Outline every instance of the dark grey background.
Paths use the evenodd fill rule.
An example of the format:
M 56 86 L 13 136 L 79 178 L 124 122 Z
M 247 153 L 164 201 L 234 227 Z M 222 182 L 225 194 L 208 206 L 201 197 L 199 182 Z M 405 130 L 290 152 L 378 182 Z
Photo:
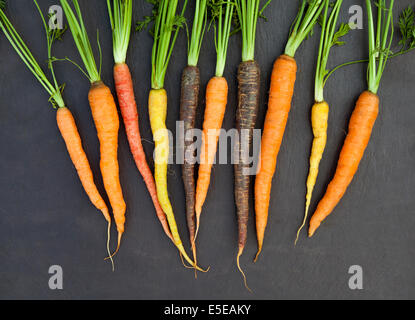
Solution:
M 380 89 L 381 112 L 360 170 L 341 203 L 313 239 L 308 240 L 303 232 L 297 248 L 293 244 L 297 228 L 303 217 L 306 178 L 312 137 L 309 115 L 313 99 L 313 82 L 319 34 L 303 44 L 296 54 L 299 70 L 292 110 L 278 161 L 277 173 L 273 184 L 269 221 L 263 254 L 258 264 L 251 263 L 257 248 L 252 209 L 250 218 L 248 242 L 242 262 L 254 294 L 245 290 L 235 264 L 237 229 L 233 196 L 233 171 L 231 165 L 215 165 L 198 240 L 199 259 L 202 266 L 211 266 L 211 271 L 195 280 L 193 272 L 182 266 L 177 251 L 163 234 L 144 184 L 131 158 L 123 126 L 120 131 L 119 157 L 124 195 L 128 205 L 126 231 L 121 249 L 115 260 L 117 270 L 112 273 L 110 263 L 102 261 L 105 256 L 106 224 L 100 213 L 92 206 L 82 189 L 56 126 L 55 112 L 48 103 L 48 96 L 24 66 L 5 38 L 0 34 L 0 266 L 0 298 L 71 299 L 223 299 L 350 298 L 354 299 L 415 298 L 414 201 L 415 182 L 414 79 L 415 75 L 414 52 L 395 59 L 388 64 Z M 328 83 L 325 92 L 331 107 L 328 143 L 314 195 L 312 209 L 316 206 L 333 174 L 349 118 L 357 98 L 366 87 L 366 64 L 350 66 L 336 73 Z M 273 60 L 283 51 L 290 25 L 296 14 L 298 1 L 274 0 L 266 12 L 268 23 L 259 22 L 256 57 L 263 71 L 261 100 L 258 128 L 262 126 L 266 108 L 267 93 Z M 58 80 L 66 83 L 65 98 L 74 114 L 100 190 L 104 193 L 99 168 L 99 146 L 87 100 L 89 82 L 69 63 L 56 64 Z M 152 40 L 147 33 L 134 33 L 127 59 L 135 79 L 144 145 L 149 159 L 153 149 L 146 104 L 150 81 L 150 59 Z M 39 17 L 32 2 L 28 0 L 10 0 L 7 13 L 42 65 L 46 62 L 45 38 Z M 103 80 L 112 87 L 112 44 L 105 0 L 80 1 L 91 39 L 99 27 L 103 56 Z M 178 115 L 181 71 L 186 63 L 186 39 L 184 31 L 179 38 L 166 79 L 169 102 L 167 126 L 174 131 Z M 226 129 L 233 128 L 237 85 L 235 76 L 240 57 L 240 36 L 234 36 L 230 42 L 226 75 L 230 85 L 229 102 L 224 123 Z M 169 190 L 183 241 L 189 248 L 180 166 L 172 165 L 169 174 Z M 367 56 L 367 29 L 352 31 L 346 47 L 332 50 L 330 66 Z M 215 71 L 215 56 L 212 33 L 208 33 L 203 47 L 200 62 L 202 78 L 202 97 L 207 82 Z M 48 288 L 48 268 L 56 263 L 64 269 L 64 291 L 53 291 Z M 348 288 L 349 267 L 356 264 L 364 268 L 364 291 L 353 291 Z M 80 61 L 70 33 L 53 48 L 57 57 L 68 56 Z M 142 0 L 136 0 L 134 10 L 135 20 L 148 13 L 151 7 Z M 342 21 L 348 21 L 348 8 L 355 3 L 364 6 L 363 0 L 344 0 Z M 415 2 L 406 0 L 396 2 L 395 18 L 404 7 Z M 43 11 L 58 0 L 40 0 Z M 199 112 L 199 126 L 204 106 L 203 97 Z M 192 4 L 187 15 L 194 14 Z

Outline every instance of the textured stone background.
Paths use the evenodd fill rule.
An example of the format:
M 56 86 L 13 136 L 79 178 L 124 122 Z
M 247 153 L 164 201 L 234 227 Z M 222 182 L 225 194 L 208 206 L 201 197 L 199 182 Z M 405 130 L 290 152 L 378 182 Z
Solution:
M 198 240 L 199 259 L 202 266 L 211 266 L 211 271 L 195 280 L 193 272 L 184 268 L 175 249 L 164 235 L 155 216 L 152 204 L 130 154 L 124 132 L 120 131 L 119 157 L 123 189 L 128 206 L 126 231 L 121 249 L 115 260 L 116 273 L 104 259 L 105 253 L 106 224 L 100 213 L 93 208 L 83 191 L 56 127 L 55 113 L 48 103 L 48 96 L 23 65 L 4 37 L 0 35 L 0 258 L 0 298 L 82 299 L 86 298 L 169 299 L 252 299 L 321 298 L 326 299 L 415 298 L 414 248 L 415 134 L 413 126 L 415 120 L 413 80 L 415 76 L 414 53 L 394 59 L 388 65 L 380 88 L 381 112 L 359 172 L 341 203 L 311 241 L 303 234 L 297 247 L 293 245 L 296 230 L 303 217 L 305 186 L 312 135 L 309 116 L 313 98 L 313 83 L 319 34 L 313 37 L 297 51 L 299 70 L 296 91 L 273 185 L 269 222 L 263 254 L 257 265 L 252 263 L 256 248 L 253 213 L 250 218 L 248 243 L 242 262 L 254 295 L 245 290 L 235 264 L 237 229 L 233 196 L 233 171 L 231 165 L 215 165 Z M 331 105 L 329 138 L 313 200 L 312 209 L 316 206 L 333 174 L 349 118 L 357 98 L 366 87 L 366 65 L 354 65 L 336 73 L 326 86 L 326 99 Z M 272 63 L 283 50 L 290 25 L 297 11 L 298 1 L 274 0 L 266 12 L 268 23 L 259 22 L 257 42 L 257 59 L 262 69 L 262 96 L 257 126 L 262 128 Z M 99 170 L 99 146 L 87 100 L 88 82 L 70 63 L 58 63 L 56 69 L 58 80 L 66 83 L 65 98 L 74 114 L 100 190 L 104 191 Z M 152 40 L 145 32 L 133 37 L 127 60 L 134 76 L 145 149 L 149 159 L 153 149 L 146 105 L 150 81 L 150 59 Z M 47 61 L 44 33 L 32 0 L 10 1 L 7 13 L 42 65 Z M 112 87 L 112 44 L 105 0 L 80 1 L 91 39 L 99 27 L 103 56 L 103 80 Z M 174 130 L 178 115 L 181 71 L 186 63 L 186 34 L 181 32 L 166 79 L 166 88 L 169 94 L 168 127 Z M 330 66 L 367 56 L 367 29 L 354 31 L 346 38 L 347 46 L 332 50 Z M 225 129 L 233 128 L 237 85 L 235 76 L 240 57 L 240 36 L 231 38 L 226 76 L 230 84 L 229 103 L 224 124 Z M 170 168 L 169 189 L 183 241 L 189 247 L 184 212 L 184 196 L 180 167 L 173 164 Z M 200 62 L 202 78 L 202 97 L 207 82 L 215 71 L 215 56 L 212 33 L 209 33 L 203 46 Z M 64 269 L 64 291 L 53 291 L 48 288 L 48 268 L 56 263 Z M 364 268 L 364 291 L 353 291 L 348 288 L 349 267 L 356 264 Z M 54 51 L 57 58 L 66 56 L 79 60 L 72 38 L 68 33 L 63 42 L 56 45 Z M 150 12 L 150 6 L 144 0 L 135 0 L 135 20 Z M 341 20 L 349 21 L 348 8 L 355 4 L 364 5 L 364 1 L 344 0 Z M 395 23 L 399 12 L 413 1 L 401 0 L 396 3 Z M 57 0 L 39 0 L 44 12 Z M 199 125 L 205 104 L 201 97 Z

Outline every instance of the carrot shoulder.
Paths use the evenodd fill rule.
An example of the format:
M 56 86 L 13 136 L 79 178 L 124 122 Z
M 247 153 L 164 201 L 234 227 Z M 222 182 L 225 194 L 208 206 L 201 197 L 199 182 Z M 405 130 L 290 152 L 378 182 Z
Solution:
M 137 106 L 134 91 L 132 77 L 128 65 L 125 63 L 117 63 L 114 68 L 114 77 L 116 90 L 121 113 L 123 120 L 130 148 L 132 154 L 136 165 L 144 181 L 149 192 L 155 208 L 157 216 L 167 236 L 172 239 L 171 233 L 167 221 L 166 216 L 161 206 L 157 197 L 157 193 L 153 175 L 148 165 L 142 143 L 139 128 L 139 119 Z
M 268 110 L 266 116 L 261 144 L 260 165 L 259 171 L 256 177 L 255 186 L 255 204 L 256 224 L 258 244 L 258 256 L 262 249 L 265 230 L 267 223 L 272 179 L 275 172 L 278 155 L 284 134 L 291 105 L 295 82 L 296 78 L 297 66 L 295 59 L 286 55 L 281 55 L 275 62 L 272 73 Z
M 377 95 L 365 90 L 361 95 L 358 100 L 349 123 L 349 130 L 339 157 L 337 168 L 333 179 L 330 183 L 324 196 L 320 202 L 310 222 L 309 232 L 309 236 L 312 237 L 322 222 L 330 215 L 345 193 L 358 169 L 360 163 L 370 139 L 373 128 L 379 112 L 379 99 Z

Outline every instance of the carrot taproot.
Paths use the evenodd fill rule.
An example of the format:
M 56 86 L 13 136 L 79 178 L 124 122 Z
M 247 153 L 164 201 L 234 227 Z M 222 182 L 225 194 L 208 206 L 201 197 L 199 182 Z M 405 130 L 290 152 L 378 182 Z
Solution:
M 330 106 L 324 99 L 324 88 L 327 81 L 331 74 L 327 69 L 327 64 L 329 57 L 331 48 L 336 45 L 341 47 L 346 42 L 339 40 L 351 30 L 349 24 L 341 24 L 336 32 L 338 18 L 343 0 L 338 0 L 333 4 L 333 8 L 329 16 L 330 1 L 326 0 L 325 7 L 322 17 L 322 29 L 319 48 L 315 80 L 315 103 L 312 108 L 311 117 L 312 130 L 314 135 L 309 163 L 309 172 L 306 183 L 306 199 L 305 212 L 303 222 L 297 232 L 295 243 L 296 244 L 299 238 L 300 233 L 306 223 L 314 189 L 318 175 L 320 162 L 323 156 L 327 141 L 328 119 Z
M 309 237 L 312 237 L 321 224 L 332 212 L 343 197 L 357 172 L 360 163 L 363 157 L 370 140 L 375 123 L 379 113 L 379 98 L 377 94 L 382 76 L 388 60 L 393 37 L 393 12 L 394 0 L 390 0 L 388 8 L 386 0 L 380 0 L 376 5 L 378 12 L 377 30 L 375 32 L 375 27 L 372 8 L 372 1 L 366 0 L 366 4 L 368 17 L 369 49 L 368 84 L 368 90 L 362 93 L 357 102 L 349 123 L 348 133 L 344 142 L 339 158 L 336 171 L 333 179 L 329 184 L 325 194 L 319 203 L 315 212 L 310 221 L 309 232 Z M 379 49 L 382 53 L 379 57 L 378 53 Z
M 102 57 L 100 54 L 100 66 L 98 69 L 83 19 L 81 9 L 77 0 L 72 0 L 75 12 L 66 0 L 60 0 L 61 4 L 69 25 L 73 38 L 86 70 L 85 71 L 76 64 L 90 82 L 91 86 L 88 94 L 88 98 L 100 145 L 100 167 L 105 189 L 107 193 L 112 209 L 118 232 L 118 238 L 117 247 L 114 254 L 108 258 L 110 258 L 118 252 L 125 227 L 126 204 L 124 200 L 119 174 L 118 151 L 119 117 L 115 101 L 110 89 L 101 81 L 101 73 Z
M 195 198 L 196 191 L 195 176 L 195 163 L 192 158 L 194 157 L 194 150 L 192 149 L 193 139 L 188 138 L 188 133 L 191 133 L 195 126 L 196 114 L 199 100 L 200 84 L 200 72 L 198 66 L 198 62 L 207 22 L 207 0 L 195 0 L 195 11 L 191 35 L 189 38 L 189 47 L 187 61 L 187 65 L 184 69 L 182 74 L 181 89 L 180 114 L 180 121 L 182 121 L 184 126 L 184 147 L 183 151 L 184 157 L 184 161 L 182 165 L 182 176 L 185 193 L 187 223 L 194 261 L 197 265 L 197 259 L 195 239 L 196 233 Z M 195 278 L 197 274 L 195 270 Z
M 232 29 L 232 19 L 234 11 L 235 3 L 230 1 L 226 2 L 221 1 L 217 2 L 209 2 L 209 9 L 211 20 L 210 25 L 214 25 L 215 31 L 215 44 L 217 57 L 216 58 L 216 68 L 215 75 L 208 83 L 206 91 L 206 104 L 204 116 L 202 142 L 201 154 L 197 180 L 195 205 L 196 213 L 196 236 L 199 230 L 201 213 L 208 191 L 210 182 L 212 167 L 217 149 L 217 145 L 226 109 L 228 97 L 228 84 L 226 79 L 223 75 L 225 70 L 229 40 Z
M 155 178 L 158 198 L 168 220 L 174 243 L 185 260 L 198 270 L 203 271 L 190 259 L 185 250 L 179 234 L 177 225 L 171 203 L 169 198 L 167 186 L 167 172 L 169 153 L 169 138 L 167 129 L 165 124 L 167 113 L 167 92 L 163 89 L 151 89 L 149 96 L 149 110 L 150 122 L 155 143 Z
M 238 227 L 238 241 L 237 266 L 243 277 L 245 286 L 249 290 L 246 277 L 240 265 L 240 259 L 243 253 L 247 239 L 247 227 L 249 215 L 250 176 L 248 172 L 250 168 L 247 157 L 250 153 L 253 141 L 253 132 L 256 122 L 259 107 L 260 81 L 261 73 L 259 65 L 255 60 L 255 50 L 257 23 L 265 8 L 270 4 L 271 0 L 268 0 L 260 10 L 260 0 L 235 0 L 236 7 L 236 11 L 242 35 L 242 62 L 239 64 L 237 77 L 238 81 L 238 104 L 236 112 L 236 127 L 238 134 L 238 138 L 235 144 L 235 152 L 236 156 L 234 168 L 234 177 L 235 181 L 234 186 L 235 202 L 237 211 Z M 246 141 L 241 141 L 244 137 Z
M 130 70 L 126 62 L 126 57 L 130 41 L 133 10 L 133 0 L 107 0 L 107 4 L 113 36 L 113 53 L 115 64 L 113 70 L 115 87 L 128 141 L 135 163 L 143 179 L 152 200 L 158 218 L 166 235 L 172 239 L 166 217 L 158 201 L 154 178 L 147 162 L 145 153 L 142 145 L 139 124 L 139 117 L 132 78 Z
M 228 96 L 228 85 L 227 80 L 223 77 L 213 77 L 208 83 L 206 91 L 206 106 L 203 125 L 202 145 L 196 192 L 196 207 L 197 229 L 198 230 L 200 223 L 200 216 L 202 211 L 202 207 L 205 201 L 207 195 L 210 182 L 212 166 L 214 161 L 221 127 L 226 109 Z
M 100 166 L 105 189 L 108 195 L 117 227 L 118 235 L 118 245 L 120 244 L 121 238 L 124 232 L 126 206 L 123 195 L 119 177 L 118 150 L 118 142 L 119 120 L 117 109 L 113 96 L 109 88 L 102 81 L 98 81 L 92 83 L 88 96 L 92 114 L 100 143 Z
M 59 107 L 56 116 L 58 128 L 65 142 L 66 147 L 72 161 L 76 169 L 81 182 L 84 189 L 93 205 L 101 211 L 108 223 L 111 223 L 111 218 L 108 209 L 95 184 L 92 171 L 88 159 L 82 146 L 82 142 L 73 115 L 67 107 Z
M 258 251 L 254 260 L 257 261 L 262 250 L 265 232 L 268 220 L 269 203 L 273 177 L 275 173 L 277 163 L 277 159 L 286 127 L 288 116 L 290 111 L 296 78 L 297 64 L 294 58 L 296 51 L 313 29 L 323 9 L 326 0 L 319 0 L 313 1 L 303 0 L 290 33 L 284 53 L 275 61 L 272 73 L 268 107 L 262 137 L 260 159 L 260 167 L 255 180 L 255 208 Z
M 272 181 L 273 176 L 275 172 L 278 154 L 280 149 L 288 118 L 295 84 L 297 69 L 297 64 L 295 59 L 286 55 L 281 55 L 274 64 L 271 80 L 268 108 L 265 120 L 261 144 L 260 168 L 256 176 L 255 183 L 255 204 L 256 226 L 258 245 L 258 252 L 255 261 L 257 260 L 263 246 L 264 236 L 268 218 L 268 212 Z
M 153 11 L 154 17 L 154 28 L 153 32 L 154 40 L 151 61 L 152 65 L 151 88 L 149 95 L 148 107 L 151 127 L 155 144 L 154 159 L 155 165 L 154 174 L 158 198 L 161 206 L 166 215 L 174 243 L 181 255 L 196 270 L 203 271 L 187 254 L 185 250 L 179 234 L 175 217 L 168 193 L 167 182 L 167 172 L 170 149 L 168 130 L 166 126 L 166 120 L 168 108 L 168 99 L 166 90 L 164 89 L 165 77 L 170 60 L 179 32 L 182 26 L 181 22 L 187 5 L 187 1 L 185 2 L 180 15 L 177 14 L 178 0 L 160 0 L 155 6 Z
M 379 112 L 379 99 L 377 95 L 366 90 L 359 98 L 350 120 L 348 134 L 345 140 L 339 159 L 336 172 L 333 179 L 330 183 L 324 196 L 320 202 L 310 222 L 309 236 L 312 237 L 321 224 L 334 209 L 342 198 L 356 173 L 370 139 L 373 128 Z
M 62 94 L 62 86 L 59 86 L 55 73 L 52 61 L 52 47 L 54 42 L 62 37 L 64 30 L 52 29 L 47 25 L 45 18 L 36 0 L 34 0 L 35 5 L 40 15 L 46 34 L 48 58 L 48 66 L 52 77 L 52 81 L 50 81 L 17 31 L 4 13 L 0 6 L 0 27 L 11 44 L 22 60 L 38 80 L 50 96 L 50 101 L 57 110 L 56 115 L 56 120 L 58 128 L 65 143 L 65 145 L 83 187 L 91 202 L 97 209 L 101 211 L 108 224 L 107 252 L 110 253 L 109 249 L 111 220 L 108 209 L 95 184 L 93 174 L 86 154 L 84 150 L 79 132 L 74 118 L 71 112 L 65 105 Z
M 142 145 L 139 127 L 139 119 L 135 97 L 132 79 L 128 65 L 124 63 L 117 63 L 114 68 L 114 74 L 115 86 L 117 93 L 119 105 L 131 151 L 136 165 L 143 178 L 149 192 L 156 211 L 157 216 L 166 235 L 172 240 L 172 237 L 165 214 L 158 200 L 156 188 L 153 175 L 147 162 L 145 153 Z
M 187 223 L 193 255 L 193 259 L 196 259 L 196 247 L 195 242 L 196 228 L 195 205 L 195 179 L 194 175 L 195 163 L 188 158 L 194 156 L 188 152 L 192 152 L 191 145 L 193 144 L 193 140 L 188 138 L 187 134 L 193 130 L 195 126 L 196 112 L 198 104 L 200 87 L 200 74 L 198 66 L 188 66 L 183 70 L 181 84 L 180 120 L 183 122 L 184 130 L 184 161 L 182 165 L 182 177 L 185 191 L 186 213 Z

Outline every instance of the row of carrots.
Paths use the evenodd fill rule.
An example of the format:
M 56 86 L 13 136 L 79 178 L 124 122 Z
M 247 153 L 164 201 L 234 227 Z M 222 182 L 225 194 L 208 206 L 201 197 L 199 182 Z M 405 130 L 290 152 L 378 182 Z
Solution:
M 224 78 L 229 40 L 233 34 L 240 32 L 242 40 L 242 60 L 238 69 L 238 104 L 236 114 L 236 128 L 240 134 L 246 131 L 248 144 L 236 143 L 237 158 L 234 165 L 235 187 L 234 191 L 238 222 L 238 244 L 237 265 L 247 283 L 239 262 L 247 240 L 247 228 L 249 213 L 250 175 L 246 174 L 250 166 L 244 159 L 250 152 L 259 106 L 261 72 L 255 57 L 255 44 L 258 21 L 272 1 L 250 0 L 194 0 L 195 10 L 192 28 L 189 34 L 188 64 L 183 70 L 181 82 L 180 120 L 184 122 L 185 134 L 194 128 L 199 103 L 200 85 L 200 73 L 198 62 L 206 30 L 214 29 L 216 53 L 216 71 L 206 87 L 206 103 L 203 126 L 202 150 L 197 178 L 195 164 L 185 156 L 182 173 L 186 197 L 186 214 L 193 259 L 188 255 L 181 240 L 167 188 L 167 174 L 169 154 L 169 139 L 165 121 L 168 109 L 168 97 L 164 84 L 170 59 L 179 33 L 185 23 L 184 14 L 189 1 L 169 0 L 154 0 L 153 15 L 136 24 L 139 31 L 150 26 L 153 37 L 151 88 L 148 105 L 151 127 L 155 143 L 154 175 L 148 165 L 141 141 L 138 112 L 131 74 L 126 59 L 132 30 L 133 0 L 106 0 L 113 34 L 114 77 L 116 93 L 130 148 L 137 167 L 143 178 L 154 205 L 157 216 L 166 234 L 179 251 L 180 255 L 195 270 L 206 271 L 198 266 L 196 244 L 203 208 L 207 195 L 220 132 L 228 101 L 228 81 Z M 118 150 L 118 138 L 120 122 L 116 103 L 110 89 L 101 79 L 101 56 L 98 64 L 85 27 L 81 9 L 77 0 L 59 0 L 82 61 L 83 67 L 68 58 L 58 59 L 52 55 L 52 44 L 61 38 L 66 29 L 50 29 L 37 1 L 33 0 L 45 28 L 47 41 L 49 76 L 46 75 L 4 12 L 4 3 L 0 1 L 0 28 L 20 57 L 50 96 L 50 101 L 57 110 L 57 124 L 84 189 L 93 205 L 101 211 L 108 224 L 107 256 L 111 260 L 120 247 L 125 225 L 126 206 L 119 177 Z M 345 43 L 340 39 L 350 31 L 350 25 L 337 22 L 343 0 L 300 0 L 298 13 L 293 21 L 284 53 L 275 61 L 272 72 L 268 106 L 262 136 L 259 168 L 255 181 L 255 210 L 258 247 L 257 260 L 262 250 L 267 223 L 272 182 L 292 102 L 297 72 L 296 53 L 302 43 L 312 35 L 317 24 L 321 25 L 321 33 L 315 81 L 315 101 L 311 116 L 314 139 L 311 151 L 304 222 L 298 231 L 297 238 L 306 223 L 319 168 L 327 140 L 329 105 L 324 99 L 324 87 L 332 73 L 350 62 L 329 71 L 327 67 L 331 48 Z M 386 63 L 390 57 L 408 52 L 415 47 L 414 12 L 408 7 L 400 20 L 402 50 L 392 54 L 394 0 L 376 0 L 377 16 L 372 12 L 376 1 L 366 0 L 369 35 L 369 59 L 357 62 L 368 62 L 368 89 L 361 94 L 349 122 L 349 129 L 339 158 L 336 172 L 310 221 L 308 234 L 310 238 L 340 201 L 354 177 L 369 141 L 379 110 L 379 98 L 377 94 Z M 65 104 L 62 93 L 64 87 L 58 83 L 53 66 L 59 60 L 66 60 L 74 64 L 90 80 L 89 101 L 100 144 L 100 169 L 118 232 L 117 248 L 114 253 L 110 253 L 110 238 L 111 218 L 109 209 L 98 190 L 73 116 Z M 194 155 L 193 139 L 184 139 L 184 154 Z

